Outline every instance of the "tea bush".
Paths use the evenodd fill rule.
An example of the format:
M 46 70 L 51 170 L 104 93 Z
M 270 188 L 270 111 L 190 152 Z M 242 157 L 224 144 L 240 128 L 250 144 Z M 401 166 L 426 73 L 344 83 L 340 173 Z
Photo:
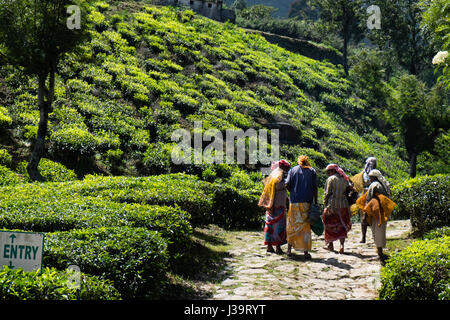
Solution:
M 55 162 L 45 158 L 42 158 L 39 163 L 38 168 L 41 174 L 45 177 L 48 182 L 56 182 L 73 181 L 77 179 L 77 177 L 74 171 L 69 169 L 63 165 L 57 162 Z M 22 174 L 27 182 L 31 182 L 31 180 L 26 169 L 28 163 L 24 161 L 19 163 L 17 169 L 20 174 Z
M 22 178 L 10 169 L 2 165 L 0 165 L 0 187 L 2 186 L 15 185 L 24 182 Z
M 7 126 L 11 125 L 12 121 L 12 118 L 9 116 L 8 109 L 5 108 L 0 106 L 0 125 L 3 126 Z
M 21 199 L 17 197 L 13 200 L 2 201 L 0 205 L 0 227 L 11 229 L 19 229 L 38 232 L 68 231 L 74 229 L 121 226 L 140 227 L 159 232 L 168 241 L 171 255 L 174 259 L 183 253 L 189 246 L 189 236 L 191 232 L 191 227 L 189 221 L 189 214 L 177 208 L 149 205 L 118 203 L 92 197 L 78 197 L 74 196 L 68 197 L 29 199 Z
M 54 268 L 43 268 L 42 273 L 40 271 L 32 272 L 26 272 L 21 269 L 14 270 L 5 266 L 0 271 L 0 300 L 116 300 L 120 299 L 120 294 L 113 286 L 110 281 L 99 279 L 98 277 L 81 273 L 80 278 L 79 288 L 68 286 L 71 273 L 64 271 L 59 271 Z
M 450 225 L 450 175 L 436 175 L 432 176 L 423 176 L 407 180 L 397 185 L 392 188 L 392 199 L 397 205 L 393 215 L 395 218 L 406 219 L 410 218 L 413 228 L 421 234 L 436 228 Z
M 446 226 L 444 227 L 438 228 L 430 231 L 426 233 L 423 237 L 425 240 L 429 240 L 442 237 L 449 236 L 450 236 L 450 226 Z
M 225 184 L 215 184 L 213 188 L 214 196 L 214 204 L 212 212 L 212 216 L 210 222 L 229 229 L 250 228 L 257 228 L 261 226 L 264 220 L 264 212 L 261 208 L 257 206 L 260 194 L 251 189 L 249 190 L 244 190 Z
M 45 250 L 42 264 L 62 270 L 66 269 L 69 265 L 77 265 L 82 272 L 97 276 L 103 279 L 111 280 L 123 298 L 158 298 L 163 291 L 166 281 L 165 274 L 168 264 L 167 243 L 158 232 L 152 231 L 142 228 L 118 227 L 111 227 L 68 231 L 51 233 L 45 236 Z
M 11 165 L 12 161 L 12 157 L 8 152 L 6 149 L 0 149 L 0 165 L 2 165 L 8 167 Z
M 387 300 L 446 300 L 450 299 L 449 291 L 450 283 L 450 236 L 444 236 L 430 240 L 422 240 L 414 241 L 412 244 L 401 251 L 394 254 L 382 270 L 381 275 L 381 288 L 379 294 L 380 299 Z

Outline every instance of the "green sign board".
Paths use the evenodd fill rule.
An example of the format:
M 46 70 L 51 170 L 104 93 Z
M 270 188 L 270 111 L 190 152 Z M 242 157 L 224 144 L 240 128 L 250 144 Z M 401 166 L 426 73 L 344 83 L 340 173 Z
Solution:
M 5 265 L 13 269 L 17 269 L 21 268 L 25 271 L 34 271 L 41 269 L 44 245 L 44 234 L 40 233 L 13 231 L 0 230 L 0 266 Z

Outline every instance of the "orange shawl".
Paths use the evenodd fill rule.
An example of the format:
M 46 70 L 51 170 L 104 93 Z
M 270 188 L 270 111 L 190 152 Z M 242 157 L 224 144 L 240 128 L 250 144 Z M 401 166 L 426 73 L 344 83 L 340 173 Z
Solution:
M 369 201 L 367 205 L 365 205 L 367 196 L 367 192 L 358 198 L 356 203 L 362 211 L 363 210 L 368 216 L 368 221 L 370 225 L 372 216 L 377 219 L 379 223 L 378 224 L 379 228 L 382 224 L 387 222 L 396 205 L 394 202 L 387 197 L 381 194 L 376 195 L 373 199 Z

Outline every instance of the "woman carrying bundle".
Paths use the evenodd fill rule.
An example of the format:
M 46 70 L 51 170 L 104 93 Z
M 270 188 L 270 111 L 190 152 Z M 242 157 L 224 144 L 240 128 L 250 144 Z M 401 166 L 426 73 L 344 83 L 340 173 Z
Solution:
M 371 184 L 370 185 L 367 192 L 357 200 L 358 206 L 367 214 L 369 226 L 371 228 L 378 255 L 382 263 L 386 260 L 387 256 L 383 254 L 383 249 L 386 245 L 386 228 L 389 217 L 396 205 L 390 198 L 391 197 L 391 193 L 388 181 L 383 177 L 380 171 L 375 169 L 370 171 L 369 174 Z

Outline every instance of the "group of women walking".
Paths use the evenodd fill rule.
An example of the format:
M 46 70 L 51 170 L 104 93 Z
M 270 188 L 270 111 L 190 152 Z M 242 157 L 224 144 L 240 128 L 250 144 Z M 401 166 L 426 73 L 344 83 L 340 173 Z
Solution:
M 318 187 L 316 171 L 311 165 L 307 156 L 299 156 L 298 165 L 292 168 L 288 161 L 282 160 L 273 163 L 271 168 L 272 172 L 264 181 L 264 189 L 258 205 L 266 209 L 266 218 L 264 232 L 264 243 L 267 247 L 267 251 L 282 254 L 281 245 L 288 244 L 287 254 L 290 255 L 292 248 L 299 251 L 303 251 L 306 259 L 311 259 L 312 233 L 313 221 L 312 217 L 318 210 Z M 352 226 L 350 206 L 353 201 L 349 200 L 349 192 L 359 193 L 355 204 L 361 211 L 362 242 L 366 242 L 366 229 L 370 226 L 380 259 L 383 263 L 386 257 L 383 253 L 383 249 L 386 245 L 386 224 L 395 205 L 390 199 L 391 194 L 389 184 L 380 171 L 376 169 L 376 160 L 373 156 L 366 160 L 366 164 L 363 171 L 351 178 L 336 164 L 331 164 L 326 167 L 328 178 L 325 185 L 323 200 L 323 211 L 318 222 L 323 223 L 325 244 L 324 249 L 334 251 L 334 242 L 339 240 L 340 244 L 339 253 L 344 253 L 345 247 L 345 240 Z M 287 204 L 287 191 L 289 191 L 289 204 Z

